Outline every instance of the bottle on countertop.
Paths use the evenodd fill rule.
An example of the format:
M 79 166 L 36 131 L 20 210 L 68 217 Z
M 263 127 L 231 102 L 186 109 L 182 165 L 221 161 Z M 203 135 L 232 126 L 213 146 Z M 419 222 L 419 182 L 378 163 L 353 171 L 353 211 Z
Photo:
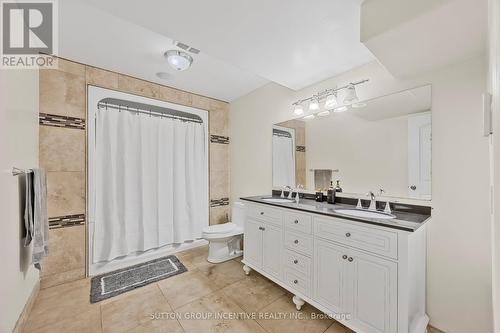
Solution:
M 342 192 L 342 188 L 340 186 L 340 180 L 337 180 L 336 183 L 335 192 Z
M 331 204 L 334 204 L 335 202 L 335 194 L 336 192 L 334 187 L 333 186 L 333 180 L 332 182 L 331 180 L 329 189 L 327 191 L 327 202 Z

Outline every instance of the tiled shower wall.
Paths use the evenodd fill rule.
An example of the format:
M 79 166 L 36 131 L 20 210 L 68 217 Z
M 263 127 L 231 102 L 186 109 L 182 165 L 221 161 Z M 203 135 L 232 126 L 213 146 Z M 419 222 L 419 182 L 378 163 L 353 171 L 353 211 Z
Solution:
M 229 213 L 229 139 L 228 135 L 229 111 L 227 103 L 109 71 L 61 59 L 58 70 L 40 70 L 40 166 L 46 169 L 48 177 L 48 201 L 50 254 L 43 264 L 41 276 L 42 288 L 78 279 L 85 277 L 86 245 L 86 119 L 86 98 L 87 85 L 93 85 L 206 110 L 209 112 L 210 155 L 210 224 L 226 223 Z

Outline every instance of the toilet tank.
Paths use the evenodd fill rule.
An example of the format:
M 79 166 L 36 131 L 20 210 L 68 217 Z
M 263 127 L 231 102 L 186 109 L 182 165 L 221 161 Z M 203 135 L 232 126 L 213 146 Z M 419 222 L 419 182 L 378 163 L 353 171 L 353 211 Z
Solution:
M 244 227 L 245 209 L 243 208 L 245 208 L 243 203 L 239 201 L 235 201 L 233 204 L 232 211 L 232 220 L 231 222 L 241 227 L 242 228 Z

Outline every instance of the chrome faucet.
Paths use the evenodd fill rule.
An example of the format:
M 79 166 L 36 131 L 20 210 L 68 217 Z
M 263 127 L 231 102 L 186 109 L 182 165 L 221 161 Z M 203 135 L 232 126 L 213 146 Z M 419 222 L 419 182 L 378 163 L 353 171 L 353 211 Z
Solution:
M 298 184 L 297 187 L 296 191 L 296 195 L 295 200 L 298 205 L 299 203 L 300 198 L 300 194 L 299 190 L 304 188 L 304 186 L 300 184 Z
M 376 210 L 376 199 L 375 194 L 371 191 L 369 191 L 366 195 L 370 197 L 370 205 L 368 209 L 371 210 Z

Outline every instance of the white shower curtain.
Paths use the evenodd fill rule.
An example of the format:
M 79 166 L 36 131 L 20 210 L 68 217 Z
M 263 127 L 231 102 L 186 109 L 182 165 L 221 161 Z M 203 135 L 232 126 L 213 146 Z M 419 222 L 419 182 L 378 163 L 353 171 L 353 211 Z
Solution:
M 294 148 L 294 143 L 292 138 L 283 136 L 273 135 L 273 187 L 295 186 L 295 171 Z
M 202 228 L 208 224 L 207 162 L 205 127 L 201 124 L 122 111 L 101 109 L 96 111 L 95 216 L 93 255 L 93 262 L 105 261 L 139 251 L 143 251 L 174 243 L 181 243 L 187 240 L 193 240 L 201 237 Z

